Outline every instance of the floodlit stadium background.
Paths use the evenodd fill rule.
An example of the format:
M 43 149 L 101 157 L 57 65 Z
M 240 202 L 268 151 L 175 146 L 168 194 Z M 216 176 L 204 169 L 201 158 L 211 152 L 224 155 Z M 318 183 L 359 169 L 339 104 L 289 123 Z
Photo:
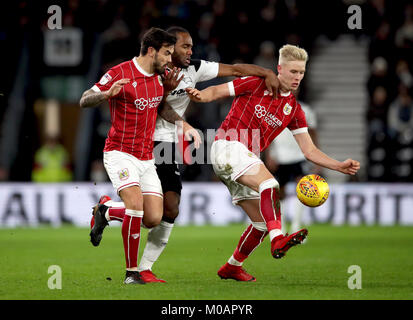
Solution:
M 190 30 L 194 43 L 193 57 L 225 63 L 253 63 L 275 70 L 278 50 L 284 43 L 299 44 L 309 52 L 310 57 L 299 99 L 309 104 L 317 114 L 319 145 L 324 152 L 340 160 L 351 158 L 361 161 L 361 172 L 354 179 L 326 170 L 322 173 L 330 184 L 332 193 L 326 204 L 305 214 L 304 223 L 361 224 L 413 224 L 411 209 L 413 202 L 413 5 L 406 1 L 324 1 L 274 0 L 250 2 L 217 0 L 167 1 L 121 1 L 101 0 L 91 1 L 70 0 L 66 1 L 15 1 L 3 4 L 0 34 L 2 53 L 0 127 L 0 226 L 10 226 L 72 223 L 87 226 L 91 207 L 103 193 L 114 195 L 102 164 L 102 150 L 110 122 L 108 105 L 82 111 L 78 104 L 82 92 L 92 86 L 109 67 L 138 55 L 140 35 L 151 26 L 166 28 L 177 24 Z M 230 204 L 229 195 L 223 184 L 217 182 L 210 165 L 182 166 L 184 185 L 179 224 L 222 224 L 245 221 L 245 215 Z M 205 105 L 191 105 L 186 116 L 191 124 L 203 131 L 218 127 L 229 109 L 231 99 Z M 57 136 L 61 144 L 61 165 L 52 176 L 32 173 L 41 161 L 35 154 L 41 147 L 45 147 L 43 155 L 47 157 L 47 140 Z M 49 30 L 48 21 L 53 14 L 47 11 L 52 4 L 62 9 L 62 30 Z M 350 29 L 354 11 L 348 9 L 354 4 L 361 7 L 361 29 Z M 200 88 L 232 79 L 216 79 L 200 84 Z M 294 197 L 294 185 L 289 185 L 290 200 Z M 288 219 L 291 211 L 288 204 L 285 209 Z

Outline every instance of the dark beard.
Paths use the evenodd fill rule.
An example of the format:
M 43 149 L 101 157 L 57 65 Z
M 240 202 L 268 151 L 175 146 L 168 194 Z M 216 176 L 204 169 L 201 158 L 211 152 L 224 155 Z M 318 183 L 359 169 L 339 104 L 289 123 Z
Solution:
M 164 74 L 165 72 L 165 66 L 160 65 L 157 58 L 157 53 L 155 56 L 154 69 L 155 73 L 159 74 L 160 75 Z

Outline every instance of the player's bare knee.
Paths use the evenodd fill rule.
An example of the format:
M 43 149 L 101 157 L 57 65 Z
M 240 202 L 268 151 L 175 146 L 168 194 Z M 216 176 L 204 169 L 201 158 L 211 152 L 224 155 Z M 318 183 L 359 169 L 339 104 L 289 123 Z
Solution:
M 154 227 L 160 224 L 162 217 L 162 215 L 155 215 L 157 216 L 149 215 L 144 215 L 143 219 L 143 223 L 145 226 L 145 227 L 149 228 L 149 229 Z
M 164 208 L 164 217 L 168 218 L 169 219 L 176 219 L 179 214 L 179 206 L 175 205 L 177 206 L 169 206 Z

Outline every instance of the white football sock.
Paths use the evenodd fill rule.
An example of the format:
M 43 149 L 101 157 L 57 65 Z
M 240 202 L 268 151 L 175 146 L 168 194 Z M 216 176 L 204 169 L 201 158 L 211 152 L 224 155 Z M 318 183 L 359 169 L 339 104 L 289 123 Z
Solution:
M 108 207 L 112 207 L 119 208 L 125 207 L 124 202 L 120 201 L 118 202 L 111 200 L 108 201 L 103 204 Z
M 283 235 L 283 232 L 279 229 L 274 229 L 270 231 L 269 232 L 270 241 L 271 241 L 276 237 L 280 235 Z
M 168 242 L 174 224 L 162 221 L 159 225 L 151 229 L 148 233 L 147 242 L 137 271 L 151 270 L 153 265 L 157 260 L 163 251 L 165 247 Z
M 297 232 L 300 229 L 302 217 L 302 214 L 304 210 L 304 205 L 300 202 L 298 198 L 296 199 L 295 200 L 295 210 L 291 226 L 291 233 Z
M 234 258 L 233 254 L 229 259 L 228 262 L 229 264 L 237 266 L 242 266 L 243 262 L 240 262 Z

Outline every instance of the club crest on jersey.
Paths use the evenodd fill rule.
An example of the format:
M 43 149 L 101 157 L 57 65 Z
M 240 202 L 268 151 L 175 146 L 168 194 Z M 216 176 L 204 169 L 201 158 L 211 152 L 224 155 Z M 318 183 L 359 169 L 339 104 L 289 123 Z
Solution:
M 100 85 L 104 85 L 108 83 L 112 80 L 112 77 L 107 73 L 103 75 L 99 82 Z
M 287 103 L 286 103 L 283 109 L 283 111 L 285 115 L 289 115 L 290 114 L 292 110 L 292 106 Z
M 132 84 L 132 85 L 135 89 L 137 85 L 137 83 L 135 80 Z
M 127 168 L 125 168 L 118 171 L 119 179 L 122 181 L 127 180 L 129 177 L 129 172 Z

